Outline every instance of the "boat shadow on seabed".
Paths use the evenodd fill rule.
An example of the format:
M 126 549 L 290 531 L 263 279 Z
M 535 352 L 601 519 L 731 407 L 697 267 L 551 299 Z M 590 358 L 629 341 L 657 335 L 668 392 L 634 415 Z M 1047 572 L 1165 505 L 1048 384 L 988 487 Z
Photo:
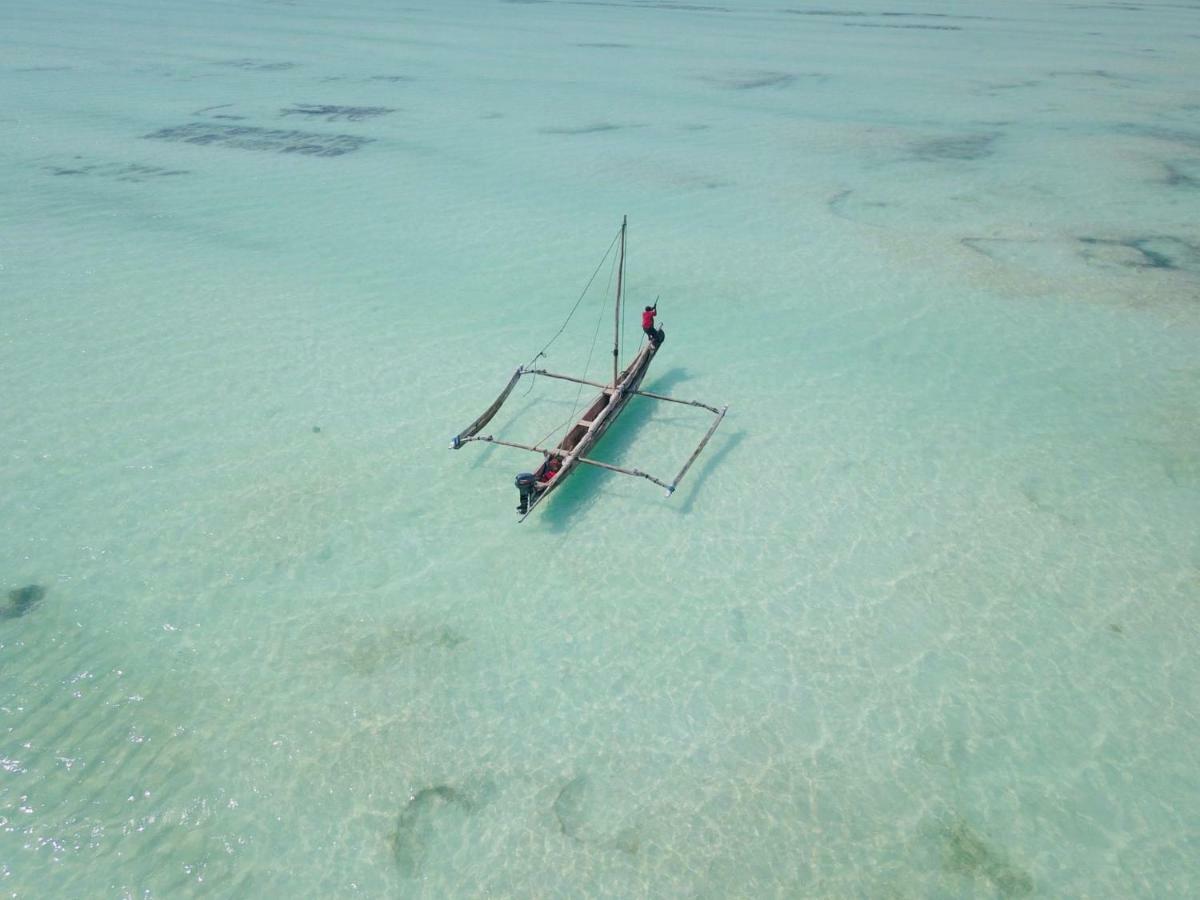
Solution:
M 553 532 L 565 532 L 578 513 L 602 497 L 603 492 L 596 489 L 613 475 L 600 469 L 585 467 L 574 475 L 572 479 L 558 490 L 553 504 L 548 504 L 540 514 L 540 521 Z M 597 446 L 598 457 L 605 460 L 618 459 L 631 446 L 641 429 L 652 417 L 655 405 L 635 396 L 623 414 L 612 426 Z M 644 388 L 658 393 L 664 392 L 680 383 L 688 380 L 688 371 L 680 366 L 665 372 Z M 697 480 L 689 495 L 689 505 L 699 485 L 702 478 Z M 662 502 L 651 495 L 646 497 L 646 503 Z M 706 465 L 700 474 L 706 474 L 712 466 Z

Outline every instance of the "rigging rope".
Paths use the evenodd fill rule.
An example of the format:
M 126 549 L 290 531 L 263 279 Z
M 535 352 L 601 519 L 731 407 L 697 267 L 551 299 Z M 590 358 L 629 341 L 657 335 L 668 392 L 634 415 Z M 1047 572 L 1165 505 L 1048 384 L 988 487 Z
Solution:
M 539 441 L 535 445 L 542 445 L 558 431 L 576 420 L 581 396 L 584 385 L 581 383 L 578 388 L 576 397 L 573 403 L 572 410 L 567 419 L 553 428 Z M 606 311 L 606 307 L 600 306 L 592 342 L 582 376 L 586 378 L 590 370 L 590 364 L 598 338 L 598 334 Z M 616 259 L 611 270 L 605 293 L 606 297 L 611 288 L 613 273 L 616 266 Z M 603 265 L 603 258 L 600 265 Z
M 594 279 L 599 272 L 620 237 L 619 230 L 597 267 L 588 281 L 572 309 L 561 327 L 545 346 L 530 360 L 526 367 L 531 367 L 540 357 L 544 356 L 546 351 L 564 331 L 584 298 Z

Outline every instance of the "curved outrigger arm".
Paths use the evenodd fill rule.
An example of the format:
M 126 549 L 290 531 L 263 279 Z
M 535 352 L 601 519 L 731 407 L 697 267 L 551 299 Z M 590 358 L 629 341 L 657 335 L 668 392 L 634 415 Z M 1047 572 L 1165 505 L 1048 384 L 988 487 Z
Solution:
M 668 497 L 672 494 L 682 479 L 706 445 L 721 423 L 727 412 L 728 406 L 722 407 L 718 412 L 712 407 L 693 402 L 689 405 L 703 406 L 716 412 L 716 418 L 696 448 L 672 481 L 670 485 L 664 486 Z M 663 397 L 660 399 L 672 399 Z
M 522 367 L 518 367 L 512 376 L 509 382 L 497 399 L 469 426 L 453 438 L 450 444 L 450 449 L 460 449 L 463 444 L 472 438 L 484 427 L 488 424 L 504 403 L 521 377 L 527 371 Z

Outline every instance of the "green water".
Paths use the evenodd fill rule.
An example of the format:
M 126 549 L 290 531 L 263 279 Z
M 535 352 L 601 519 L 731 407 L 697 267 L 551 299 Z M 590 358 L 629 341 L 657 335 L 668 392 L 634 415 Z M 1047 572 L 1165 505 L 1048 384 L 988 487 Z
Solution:
M 0 672 L 0 889 L 13 896 L 1189 897 L 1200 891 L 1200 670 L 1194 652 L 1200 618 L 1200 293 L 1200 135 L 1193 84 L 1200 13 L 1192 4 L 979 3 L 827 8 L 794 4 L 453 2 L 418 8 L 379 3 L 14 3 L 0 9 L 0 385 Z M 627 213 L 632 309 L 657 297 L 668 336 L 645 388 L 731 407 L 727 419 L 673 498 L 640 480 L 583 470 L 521 526 L 511 477 L 531 460 L 516 450 L 445 446 L 557 330 Z M 704 412 L 635 398 L 595 456 L 670 477 L 708 427 Z M 537 440 L 571 415 L 576 389 L 540 381 L 516 392 L 492 430 L 514 440 Z M 600 322 L 590 377 L 604 379 L 607 268 L 544 364 L 581 375 Z

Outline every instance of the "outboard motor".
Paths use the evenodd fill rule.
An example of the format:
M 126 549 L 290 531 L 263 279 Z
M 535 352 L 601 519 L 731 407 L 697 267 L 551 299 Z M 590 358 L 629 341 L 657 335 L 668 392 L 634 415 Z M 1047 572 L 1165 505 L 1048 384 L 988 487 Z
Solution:
M 528 512 L 529 505 L 533 497 L 537 494 L 536 485 L 536 476 L 532 473 L 528 472 L 518 473 L 515 479 L 515 483 L 520 495 L 520 504 L 517 508 L 518 512 L 523 515 Z

